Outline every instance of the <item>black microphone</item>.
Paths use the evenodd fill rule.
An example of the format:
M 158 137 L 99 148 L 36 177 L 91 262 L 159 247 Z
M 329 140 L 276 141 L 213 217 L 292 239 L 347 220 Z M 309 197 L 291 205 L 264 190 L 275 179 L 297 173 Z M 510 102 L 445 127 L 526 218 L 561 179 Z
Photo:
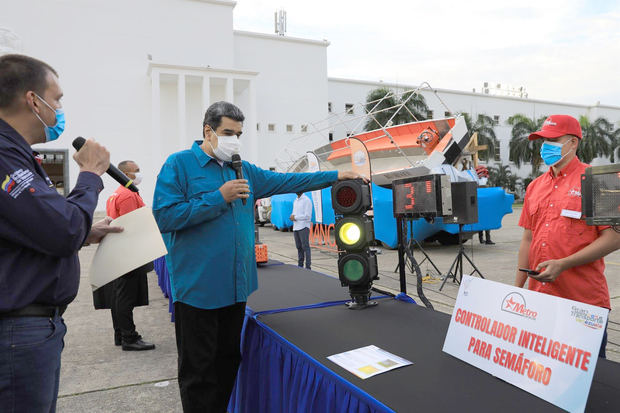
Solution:
M 137 186 L 133 184 L 133 180 L 128 177 L 114 165 L 110 164 L 108 169 L 107 169 L 106 173 L 116 181 L 123 186 L 134 192 L 139 192 Z M 78 137 L 73 140 L 72 145 L 78 152 L 86 141 L 83 137 Z
M 242 161 L 239 154 L 233 154 L 231 158 L 232 167 L 235 171 L 236 177 L 236 179 L 244 179 L 242 167 Z M 242 204 L 246 206 L 247 200 L 246 198 L 242 198 Z

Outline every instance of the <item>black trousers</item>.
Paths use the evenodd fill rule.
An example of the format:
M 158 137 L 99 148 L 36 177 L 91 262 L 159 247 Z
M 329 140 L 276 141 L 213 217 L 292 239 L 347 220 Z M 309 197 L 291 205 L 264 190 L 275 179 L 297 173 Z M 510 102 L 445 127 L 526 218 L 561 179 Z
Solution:
M 111 304 L 111 314 L 116 338 L 120 338 L 127 343 L 134 343 L 139 336 L 136 331 L 136 327 L 133 320 L 133 311 L 140 280 L 139 277 L 144 274 L 135 270 L 114 281 L 115 298 Z
M 209 310 L 201 309 L 179 302 L 175 302 L 175 325 L 178 356 L 178 378 L 183 409 L 185 413 L 226 412 L 241 359 L 240 343 L 246 303 L 238 303 L 222 308 Z
M 311 269 L 311 252 L 309 242 L 309 228 L 304 228 L 300 230 L 293 231 L 294 235 L 295 242 L 298 253 L 298 266 L 303 268 L 304 264 L 304 255 L 305 257 L 305 265 L 307 269 Z

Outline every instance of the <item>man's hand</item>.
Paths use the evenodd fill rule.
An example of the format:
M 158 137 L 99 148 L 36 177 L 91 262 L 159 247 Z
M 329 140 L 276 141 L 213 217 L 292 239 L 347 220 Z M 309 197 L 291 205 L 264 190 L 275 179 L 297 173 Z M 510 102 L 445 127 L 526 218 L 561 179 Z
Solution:
M 290 216 L 290 220 L 293 221 L 295 221 L 295 217 L 292 213 Z
M 105 217 L 105 218 L 99 221 L 92 225 L 90 233 L 86 239 L 85 244 L 98 243 L 109 233 L 118 233 L 123 231 L 123 227 L 113 226 L 109 226 L 113 219 L 109 217 Z
M 225 201 L 229 203 L 237 199 L 249 198 L 249 187 L 247 179 L 237 179 L 235 180 L 228 181 L 222 185 L 219 189 Z
M 338 174 L 338 180 L 344 180 L 359 179 L 363 179 L 365 183 L 369 183 L 369 179 L 355 172 L 351 171 L 339 171 Z
M 85 171 L 94 173 L 99 176 L 106 172 L 110 164 L 110 155 L 107 149 L 92 139 L 88 139 L 84 144 L 80 150 L 73 155 L 73 159 L 77 162 L 80 167 L 80 172 L 85 172 Z
M 536 271 L 540 271 L 540 275 L 530 275 L 530 277 L 537 280 L 541 282 L 553 282 L 562 272 L 566 270 L 563 260 L 559 259 L 557 260 L 550 260 L 542 262 L 536 267 Z M 544 271 L 541 270 L 544 268 Z

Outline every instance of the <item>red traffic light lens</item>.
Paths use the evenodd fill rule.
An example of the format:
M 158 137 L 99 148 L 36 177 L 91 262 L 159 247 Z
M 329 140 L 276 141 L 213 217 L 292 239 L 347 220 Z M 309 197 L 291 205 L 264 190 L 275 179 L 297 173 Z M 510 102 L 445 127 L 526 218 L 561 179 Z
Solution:
M 339 188 L 336 194 L 336 198 L 337 204 L 343 207 L 348 208 L 354 205 L 357 200 L 357 192 L 350 186 L 344 186 Z

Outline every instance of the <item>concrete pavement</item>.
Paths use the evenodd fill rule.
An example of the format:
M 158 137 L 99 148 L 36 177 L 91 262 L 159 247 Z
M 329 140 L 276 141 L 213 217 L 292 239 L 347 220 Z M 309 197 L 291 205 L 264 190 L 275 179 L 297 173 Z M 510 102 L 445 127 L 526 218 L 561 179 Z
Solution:
M 63 353 L 58 412 L 181 412 L 178 392 L 175 337 L 173 325 L 168 314 L 168 302 L 160 292 L 154 273 L 149 274 L 150 306 L 137 308 L 134 313 L 136 325 L 145 340 L 154 342 L 157 347 L 154 351 L 138 352 L 124 352 L 114 345 L 111 319 L 109 310 L 94 310 L 87 275 L 96 246 L 83 248 L 80 254 L 82 265 L 82 280 L 78 296 L 64 314 L 68 329 Z M 466 252 L 487 279 L 512 284 L 515 273 L 517 252 L 522 231 L 517 225 L 520 208 L 503 219 L 503 229 L 491 232 L 495 245 L 480 245 L 476 237 L 466 244 Z M 440 281 L 429 263 L 423 263 L 421 267 L 424 274 L 435 278 L 423 284 L 425 293 L 437 311 L 451 312 L 459 286 L 449 281 L 439 292 Z M 270 258 L 296 265 L 297 256 L 292 233 L 275 231 L 268 226 L 260 229 L 261 241 L 268 245 Z M 394 272 L 397 262 L 396 251 L 383 249 L 378 258 L 381 279 L 375 283 L 377 287 L 395 292 L 399 289 L 398 274 Z M 612 309 L 620 306 L 620 250 L 608 255 L 606 273 L 612 300 Z M 425 244 L 424 247 L 441 271 L 446 273 L 457 252 L 457 246 L 448 247 L 437 244 Z M 620 312 L 612 310 L 609 327 L 608 359 L 620 362 Z M 337 256 L 333 253 L 312 249 L 313 270 L 337 276 Z M 417 302 L 415 277 L 408 273 L 407 290 Z M 423 256 L 416 250 L 416 260 L 421 261 Z M 471 267 L 465 264 L 465 273 Z

